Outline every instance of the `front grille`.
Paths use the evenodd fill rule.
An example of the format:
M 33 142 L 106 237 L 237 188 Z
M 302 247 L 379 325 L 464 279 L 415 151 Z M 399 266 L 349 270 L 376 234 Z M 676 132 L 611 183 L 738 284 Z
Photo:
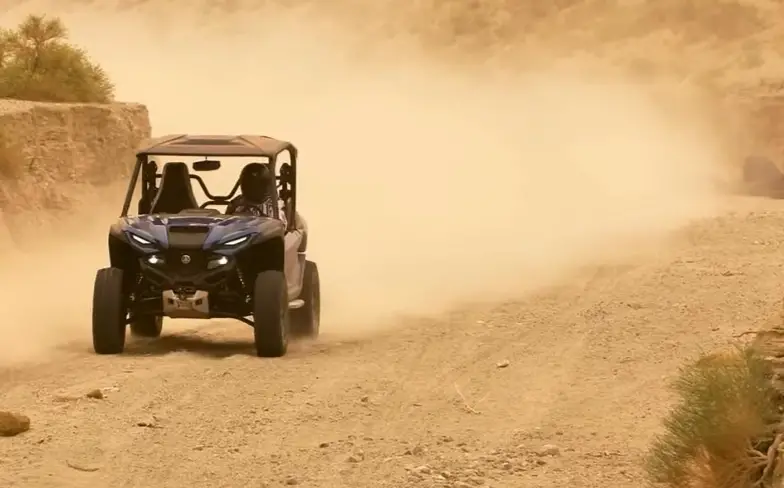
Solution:
M 193 276 L 206 270 L 207 268 L 207 256 L 200 252 L 192 253 L 180 250 L 172 250 L 164 254 L 165 264 L 167 272 L 175 276 L 188 277 Z M 190 259 L 188 263 L 183 263 L 183 256 L 188 256 Z

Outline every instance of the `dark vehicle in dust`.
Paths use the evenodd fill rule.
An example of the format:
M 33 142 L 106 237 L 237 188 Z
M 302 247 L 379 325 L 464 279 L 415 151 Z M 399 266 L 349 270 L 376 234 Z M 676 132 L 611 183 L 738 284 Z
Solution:
M 120 217 L 110 228 L 108 241 L 110 266 L 99 270 L 95 278 L 92 318 L 93 350 L 99 354 L 118 354 L 124 352 L 127 325 L 134 336 L 160 337 L 164 317 L 201 319 L 234 318 L 253 327 L 257 356 L 280 357 L 286 354 L 290 336 L 318 336 L 320 316 L 320 288 L 317 265 L 306 258 L 308 232 L 304 221 L 297 211 L 297 149 L 292 143 L 263 136 L 208 136 L 179 134 L 149 140 L 139 149 Z M 263 170 L 269 177 L 263 188 L 269 204 L 265 213 L 228 210 L 240 192 L 242 177 L 251 166 Z M 212 195 L 201 176 L 195 173 L 219 170 L 238 158 L 257 160 L 245 167 L 228 195 Z M 155 158 L 204 158 L 189 165 L 183 162 L 167 162 L 159 168 Z M 199 205 L 194 195 L 194 183 L 200 187 L 207 200 Z M 137 215 L 128 215 L 134 195 L 139 197 Z M 287 162 L 279 163 L 283 154 L 288 155 Z

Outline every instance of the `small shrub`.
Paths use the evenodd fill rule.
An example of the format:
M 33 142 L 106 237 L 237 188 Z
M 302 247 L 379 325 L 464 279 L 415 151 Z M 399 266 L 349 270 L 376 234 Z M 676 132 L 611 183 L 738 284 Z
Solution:
M 781 440 L 777 433 L 780 425 L 779 394 L 772 386 L 770 365 L 749 348 L 729 353 L 706 355 L 694 364 L 682 369 L 673 386 L 680 400 L 664 422 L 665 432 L 656 439 L 646 461 L 646 468 L 651 481 L 675 488 L 749 488 L 766 486 L 776 461 L 775 453 Z
M 107 103 L 113 100 L 114 87 L 107 75 L 100 66 L 91 62 L 85 51 L 67 42 L 67 29 L 59 18 L 48 19 L 43 16 L 30 15 L 14 30 L 0 30 L 0 98 L 55 102 L 88 102 Z

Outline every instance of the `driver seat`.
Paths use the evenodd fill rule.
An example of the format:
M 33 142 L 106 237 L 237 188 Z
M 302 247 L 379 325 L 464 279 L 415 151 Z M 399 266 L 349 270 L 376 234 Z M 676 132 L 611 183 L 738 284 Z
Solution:
M 187 209 L 193 209 L 200 208 L 194 195 L 190 179 L 190 174 L 187 164 L 182 162 L 170 162 L 163 166 L 159 188 L 157 193 L 152 202 L 150 213 L 166 213 L 175 214 Z

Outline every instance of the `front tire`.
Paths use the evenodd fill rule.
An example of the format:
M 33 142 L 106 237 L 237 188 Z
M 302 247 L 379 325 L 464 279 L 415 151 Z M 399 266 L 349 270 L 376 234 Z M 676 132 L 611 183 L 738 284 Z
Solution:
M 118 354 L 123 352 L 125 344 L 126 320 L 127 311 L 123 283 L 123 270 L 116 268 L 103 268 L 98 271 L 95 279 L 93 299 L 92 324 L 93 347 L 96 354 Z
M 152 338 L 159 338 L 162 332 L 163 317 L 157 316 L 141 316 L 130 323 L 130 330 L 132 335 L 137 337 Z
M 289 325 L 288 296 L 285 274 L 281 271 L 267 270 L 259 273 L 255 280 L 253 301 L 254 319 L 254 337 L 256 350 L 259 357 L 280 357 L 285 355 L 288 347 Z
M 320 329 L 320 284 L 318 268 L 315 262 L 310 261 L 306 261 L 300 298 L 304 301 L 304 305 L 297 309 L 291 310 L 291 320 L 292 330 L 297 336 L 302 337 L 314 338 L 318 337 Z

